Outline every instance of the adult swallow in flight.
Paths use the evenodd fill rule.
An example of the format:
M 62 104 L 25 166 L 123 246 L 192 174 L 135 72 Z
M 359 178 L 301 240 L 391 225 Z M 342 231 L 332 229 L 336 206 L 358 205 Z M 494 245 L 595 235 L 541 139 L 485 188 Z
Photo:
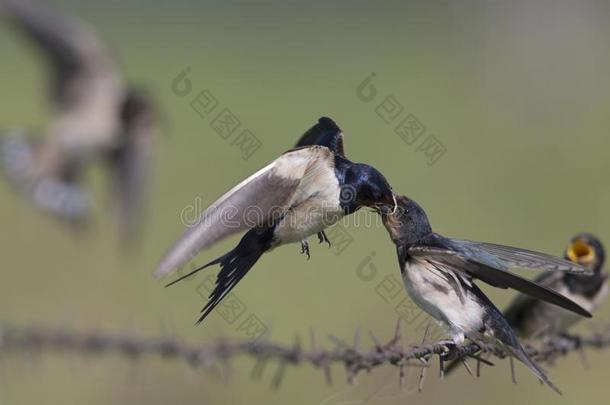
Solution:
M 475 278 L 499 288 L 512 288 L 547 302 L 563 307 L 580 315 L 590 317 L 589 312 L 562 295 L 508 272 L 511 267 L 573 272 L 579 274 L 587 273 L 586 269 L 579 265 L 541 253 L 506 246 L 448 238 L 433 232 L 425 212 L 416 202 L 404 196 L 399 196 L 396 213 L 383 216 L 383 222 L 397 248 L 400 267 L 405 287 L 412 300 L 446 329 L 451 338 L 450 345 L 462 344 L 465 338 L 475 341 L 483 341 L 502 349 L 522 362 L 543 382 L 559 393 L 541 369 L 526 353 L 503 315 L 474 282 Z
M 564 257 L 593 271 L 593 276 L 583 276 L 575 274 L 554 272 L 543 274 L 534 280 L 538 284 L 555 291 L 575 302 L 588 311 L 593 312 L 603 302 L 607 299 L 609 291 L 607 280 L 609 274 L 602 270 L 605 258 L 605 252 L 602 244 L 598 238 L 588 233 L 582 233 L 572 238 L 565 251 Z M 550 337 L 564 334 L 573 325 L 582 319 L 574 314 L 533 298 L 519 295 L 507 308 L 504 312 L 504 316 L 512 327 L 518 332 L 521 337 L 529 339 Z
M 341 219 L 363 207 L 369 207 L 378 212 L 389 212 L 395 208 L 394 194 L 385 177 L 377 170 L 369 165 L 351 162 L 344 155 L 341 129 L 330 118 L 322 117 L 299 141 L 300 147 L 289 151 L 230 190 L 203 212 L 197 225 L 189 229 L 166 255 L 155 272 L 158 277 L 163 276 L 187 263 L 198 253 L 230 235 L 248 230 L 233 250 L 169 284 L 173 284 L 209 266 L 219 264 L 221 268 L 216 281 L 216 286 L 202 312 L 198 324 L 209 314 L 246 274 L 263 254 L 283 244 L 301 242 L 303 252 L 308 253 L 307 237 L 321 232 Z
M 79 18 L 30 0 L 0 0 L 0 6 L 14 27 L 33 43 L 48 61 L 51 77 L 50 96 L 57 113 L 41 135 L 35 139 L 24 136 L 24 131 L 9 131 L 0 140 L 0 162 L 12 184 L 37 206 L 59 218 L 75 224 L 85 222 L 89 213 L 90 198 L 81 181 L 85 167 L 98 160 L 106 161 L 112 179 L 115 204 L 118 211 L 123 237 L 130 234 L 142 202 L 147 171 L 156 131 L 156 115 L 150 100 L 139 91 L 125 87 L 118 68 L 105 45 L 92 28 Z

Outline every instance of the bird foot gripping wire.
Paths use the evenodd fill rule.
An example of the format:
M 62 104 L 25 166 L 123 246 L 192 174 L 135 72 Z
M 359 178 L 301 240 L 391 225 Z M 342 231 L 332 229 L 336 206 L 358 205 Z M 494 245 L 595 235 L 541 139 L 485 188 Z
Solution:
M 460 349 L 457 345 L 453 340 L 445 339 L 447 340 L 441 340 L 437 342 L 437 344 L 444 347 L 444 352 L 439 354 L 443 361 L 451 361 L 460 356 Z
M 439 358 L 439 370 L 440 378 L 443 379 L 445 375 L 445 362 L 450 362 L 461 357 L 460 350 L 456 343 L 452 340 L 445 340 L 437 341 L 437 345 L 439 345 L 443 348 L 442 352 L 438 354 Z

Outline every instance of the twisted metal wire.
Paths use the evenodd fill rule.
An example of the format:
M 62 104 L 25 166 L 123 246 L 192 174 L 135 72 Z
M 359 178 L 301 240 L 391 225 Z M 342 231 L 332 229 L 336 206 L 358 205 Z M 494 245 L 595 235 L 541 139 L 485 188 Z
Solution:
M 305 349 L 298 339 L 291 346 L 262 339 L 255 341 L 234 341 L 222 339 L 212 343 L 190 344 L 173 337 L 141 337 L 124 334 L 111 334 L 97 331 L 89 332 L 67 329 L 55 329 L 39 327 L 21 327 L 4 324 L 0 328 L 0 355 L 51 352 L 101 356 L 113 354 L 132 359 L 150 356 L 181 361 L 193 368 L 208 368 L 216 364 L 225 362 L 237 356 L 249 356 L 257 360 L 274 360 L 280 363 L 279 372 L 272 385 L 278 385 L 286 365 L 299 365 L 306 364 L 325 370 L 327 381 L 331 382 L 330 367 L 335 364 L 342 364 L 347 372 L 348 381 L 352 381 L 359 372 L 387 365 L 399 368 L 402 378 L 405 366 L 427 367 L 435 356 L 439 357 L 442 372 L 443 357 L 449 350 L 444 340 L 405 348 L 401 343 L 400 323 L 396 328 L 395 333 L 387 343 L 381 343 L 371 332 L 371 337 L 375 344 L 368 350 L 360 350 L 360 332 L 355 333 L 353 345 L 330 335 L 331 348 L 318 347 L 315 334 L 311 332 L 309 348 Z M 559 337 L 543 342 L 538 347 L 526 346 L 528 353 L 538 362 L 549 362 L 575 351 L 581 351 L 586 348 L 603 349 L 610 347 L 610 326 L 602 331 L 583 336 L 569 336 Z M 481 363 L 490 364 L 488 357 L 505 358 L 505 354 L 499 350 L 478 343 L 470 343 L 458 348 L 460 356 L 477 359 L 477 374 Z

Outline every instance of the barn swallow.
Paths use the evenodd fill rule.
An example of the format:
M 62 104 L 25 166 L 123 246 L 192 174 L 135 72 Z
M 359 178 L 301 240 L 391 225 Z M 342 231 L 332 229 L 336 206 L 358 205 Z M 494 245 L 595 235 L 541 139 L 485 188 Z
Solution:
M 39 49 L 48 62 L 51 73 L 50 94 L 56 113 L 40 138 L 30 139 L 22 130 L 6 132 L 0 141 L 0 161 L 11 183 L 35 205 L 57 217 L 73 224 L 83 223 L 89 215 L 90 198 L 82 182 L 84 168 L 97 160 L 107 162 L 116 194 L 115 198 L 121 226 L 125 228 L 133 225 L 133 214 L 140 211 L 136 205 L 142 202 L 143 186 L 156 132 L 156 113 L 149 98 L 142 91 L 126 87 L 116 64 L 109 51 L 92 27 L 75 16 L 29 0 L 0 0 L 0 5 L 14 27 Z M 128 234 L 130 229 L 123 229 L 123 234 Z
M 590 318 L 589 312 L 563 296 L 509 272 L 508 269 L 514 267 L 571 272 L 584 275 L 588 271 L 580 265 L 544 254 L 517 248 L 486 243 L 448 238 L 433 232 L 424 209 L 413 200 L 401 195 L 397 197 L 398 207 L 394 214 L 382 215 L 384 224 L 396 246 L 402 276 L 407 293 L 416 304 L 436 320 L 450 334 L 449 347 L 462 344 L 465 338 L 475 341 L 483 341 L 502 349 L 522 362 L 543 382 L 559 393 L 558 389 L 554 386 L 542 370 L 527 354 L 503 315 L 474 282 L 475 278 L 499 288 L 511 288 Z
M 572 238 L 565 251 L 564 257 L 593 271 L 593 276 L 584 276 L 566 273 L 546 273 L 533 280 L 538 284 L 555 291 L 577 303 L 588 311 L 593 312 L 608 296 L 609 290 L 607 282 L 608 273 L 602 270 L 605 258 L 604 247 L 598 238 L 588 233 L 582 233 Z M 530 297 L 518 296 L 507 308 L 504 312 L 504 316 L 512 327 L 518 332 L 521 337 L 526 339 L 551 337 L 566 333 L 569 328 L 582 319 L 574 314 Z
M 341 132 L 336 130 L 336 125 L 330 118 L 322 117 L 319 123 L 315 125 L 303 134 L 301 138 L 297 142 L 294 148 L 316 145 L 325 146 L 336 153 L 345 156 L 343 140 L 343 136 Z M 324 230 L 317 233 L 319 243 L 327 242 L 330 248 L 331 247 L 331 243 Z
M 247 230 L 237 246 L 226 254 L 173 281 L 171 285 L 207 267 L 218 264 L 222 268 L 217 277 L 216 284 L 198 322 L 202 322 L 205 318 L 235 286 L 263 254 L 283 244 L 302 242 L 302 252 L 308 253 L 307 237 L 322 231 L 340 220 L 343 216 L 351 214 L 363 207 L 369 207 L 378 212 L 390 212 L 395 206 L 394 194 L 385 177 L 377 170 L 369 165 L 351 162 L 344 155 L 341 130 L 331 118 L 322 117 L 304 136 L 299 142 L 302 146 L 287 152 L 230 190 L 203 212 L 197 225 L 189 229 L 169 251 L 159 265 L 155 273 L 158 278 L 187 263 L 196 254 L 230 235 Z M 248 212 L 258 213 L 255 223 L 249 217 Z

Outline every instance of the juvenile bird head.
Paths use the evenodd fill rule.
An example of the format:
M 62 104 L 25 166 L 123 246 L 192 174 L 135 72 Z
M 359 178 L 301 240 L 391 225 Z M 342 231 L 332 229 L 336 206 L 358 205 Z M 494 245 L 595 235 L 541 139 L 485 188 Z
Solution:
M 382 215 L 383 223 L 395 244 L 406 245 L 414 243 L 423 237 L 431 233 L 432 230 L 425 212 L 419 204 L 413 200 L 405 196 L 396 196 L 397 206 L 395 212 Z
M 571 261 L 582 265 L 592 270 L 597 274 L 601 269 L 605 260 L 605 253 L 604 248 L 600 240 L 592 234 L 587 233 L 583 233 L 573 237 L 565 251 L 565 258 Z
M 379 213 L 390 213 L 396 209 L 395 196 L 390 185 L 384 176 L 376 169 L 371 166 L 364 164 L 355 164 L 346 177 L 346 185 L 342 188 L 340 198 L 343 205 L 347 207 L 349 212 L 355 211 L 363 207 L 368 207 L 373 209 Z

